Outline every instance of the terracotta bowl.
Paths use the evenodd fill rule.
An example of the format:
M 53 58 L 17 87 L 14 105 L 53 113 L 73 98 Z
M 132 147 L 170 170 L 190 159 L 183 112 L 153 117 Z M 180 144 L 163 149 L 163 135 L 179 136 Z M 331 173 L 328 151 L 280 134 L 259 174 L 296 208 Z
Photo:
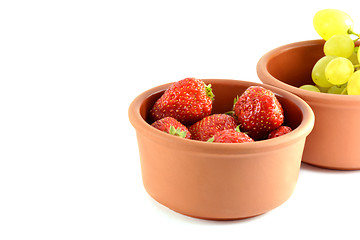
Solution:
M 343 170 L 351 170 L 360 169 L 360 152 L 358 149 L 360 142 L 359 136 L 360 132 L 360 96 L 339 95 L 313 92 L 297 88 L 305 84 L 313 84 L 311 77 L 311 72 L 313 67 L 317 60 L 324 56 L 323 50 L 324 40 L 311 40 L 307 41 L 298 42 L 282 46 L 267 53 L 260 59 L 257 65 L 257 70 L 260 80 L 264 83 L 278 87 L 293 93 L 305 100 L 309 104 L 313 110 L 315 115 L 315 124 L 314 129 L 308 137 L 304 151 L 303 162 L 325 168 Z
M 313 128 L 314 118 L 311 108 L 300 98 L 283 90 L 271 86 L 263 85 L 267 88 L 274 92 L 285 110 L 286 124 L 295 129 L 286 135 L 273 139 L 250 143 L 211 143 L 185 139 L 167 134 L 156 129 L 148 124 L 149 111 L 154 103 L 171 84 L 165 84 L 146 91 L 133 100 L 129 108 L 129 119 L 136 131 L 140 156 L 143 184 L 148 194 L 160 203 L 177 212 L 197 218 L 218 220 L 239 219 L 258 215 L 266 212 L 284 203 L 293 193 L 298 177 L 305 140 Z M 261 85 L 257 83 L 233 80 L 215 79 L 207 79 L 203 82 L 211 83 L 215 97 L 213 108 L 213 113 L 222 113 L 232 109 L 233 99 L 251 85 Z

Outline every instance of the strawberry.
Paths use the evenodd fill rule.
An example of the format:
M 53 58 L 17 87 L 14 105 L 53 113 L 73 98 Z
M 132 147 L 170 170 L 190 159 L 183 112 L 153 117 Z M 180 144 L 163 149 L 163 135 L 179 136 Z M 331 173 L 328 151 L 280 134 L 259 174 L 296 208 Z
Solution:
M 216 133 L 213 137 L 208 140 L 208 142 L 228 143 L 240 143 L 249 142 L 253 142 L 255 141 L 246 134 L 247 133 L 240 132 L 239 128 L 237 126 L 236 130 L 234 129 L 226 129 Z
M 240 96 L 234 105 L 234 110 L 236 118 L 237 117 L 243 132 L 247 132 L 249 136 L 256 140 L 260 140 L 266 138 L 269 132 L 273 131 L 277 128 L 283 123 L 284 119 L 283 109 L 273 92 L 264 88 L 260 86 L 251 86 Z
M 155 103 L 153 107 L 150 111 L 150 114 L 154 121 L 158 120 L 165 117 L 173 117 L 185 125 L 190 125 L 211 114 L 214 95 L 211 89 L 211 84 L 207 85 L 201 80 L 193 78 L 187 78 L 172 84 Z
M 235 118 L 226 114 L 214 114 L 208 116 L 197 122 L 189 127 L 189 130 L 193 139 L 195 140 L 206 141 L 210 138 L 216 133 L 225 129 L 235 129 L 237 125 L 237 122 Z
M 172 135 L 178 136 L 189 139 L 191 138 L 191 134 L 187 128 L 187 127 L 182 124 L 174 118 L 170 117 L 166 117 L 152 123 L 151 126 L 155 127 L 155 128 L 168 133 Z
M 286 126 L 280 126 L 280 127 L 274 130 L 269 133 L 268 138 L 269 139 L 281 136 L 288 133 L 292 131 L 292 129 L 290 127 Z

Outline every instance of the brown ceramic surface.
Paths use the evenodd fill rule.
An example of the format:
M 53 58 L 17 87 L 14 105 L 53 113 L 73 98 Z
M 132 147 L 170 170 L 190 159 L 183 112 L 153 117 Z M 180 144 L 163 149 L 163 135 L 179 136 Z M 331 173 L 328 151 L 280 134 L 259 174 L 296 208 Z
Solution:
M 360 130 L 360 96 L 337 95 L 324 93 L 320 93 L 299 89 L 300 86 L 306 84 L 313 84 L 311 77 L 311 72 L 315 63 L 323 56 L 323 40 L 313 40 L 289 44 L 275 49 L 264 55 L 259 61 L 257 67 L 258 76 L 262 82 L 284 89 L 297 95 L 303 99 L 310 105 L 314 112 L 315 116 L 315 124 L 314 129 L 307 139 L 304 151 L 303 161 L 310 164 L 326 168 L 343 170 L 360 169 L 360 153 L 358 145 L 360 144 L 359 138 Z
M 148 122 L 149 111 L 153 104 L 170 84 L 166 84 L 149 90 L 138 96 L 131 104 L 129 108 L 129 118 L 136 131 L 140 155 L 143 183 L 148 194 L 162 204 L 177 212 L 197 218 L 222 220 L 246 218 L 264 213 L 280 205 L 290 197 L 294 190 L 297 181 L 305 140 L 312 129 L 314 121 L 314 117 L 310 107 L 303 100 L 288 92 L 266 85 L 262 85 L 275 92 L 285 111 L 286 124 L 295 129 L 290 133 L 278 138 L 251 143 L 234 143 L 230 144 L 218 143 L 211 143 L 184 139 L 164 133 L 150 126 Z M 234 80 L 206 79 L 205 83 L 212 83 L 215 100 L 213 107 L 213 113 L 221 113 L 231 110 L 234 97 L 241 94 L 248 86 L 261 84 Z

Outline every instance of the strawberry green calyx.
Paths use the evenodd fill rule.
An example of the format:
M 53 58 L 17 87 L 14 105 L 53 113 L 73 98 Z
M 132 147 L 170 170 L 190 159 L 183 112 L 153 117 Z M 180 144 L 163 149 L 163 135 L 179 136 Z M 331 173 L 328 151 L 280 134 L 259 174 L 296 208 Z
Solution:
M 213 142 L 214 140 L 214 136 L 210 138 L 206 141 L 209 142 Z
M 169 133 L 172 135 L 182 137 L 180 138 L 185 138 L 185 137 L 187 133 L 186 131 L 182 131 L 180 128 L 174 129 L 176 128 L 171 125 L 169 129 Z
M 239 96 L 238 96 L 234 98 L 233 106 L 233 110 L 235 107 L 235 105 L 239 99 Z
M 205 84 L 206 95 L 212 100 L 214 100 L 215 95 L 213 94 L 211 86 L 213 85 L 209 84 L 207 85 Z
M 224 114 L 231 116 L 235 118 L 234 112 L 235 113 L 232 109 L 232 111 L 225 112 Z
M 241 132 L 240 127 L 240 125 L 238 125 L 235 129 L 236 132 L 243 133 L 247 135 L 248 135 L 248 132 Z

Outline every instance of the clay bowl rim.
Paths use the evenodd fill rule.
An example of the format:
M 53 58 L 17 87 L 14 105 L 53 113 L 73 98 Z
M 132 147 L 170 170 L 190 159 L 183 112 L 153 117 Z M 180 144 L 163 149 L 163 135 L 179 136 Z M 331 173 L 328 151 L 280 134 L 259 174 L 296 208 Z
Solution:
M 336 94 L 322 93 L 305 90 L 299 88 L 283 82 L 270 74 L 268 70 L 268 65 L 271 60 L 281 54 L 289 50 L 296 48 L 311 46 L 317 45 L 326 43 L 324 39 L 316 39 L 314 40 L 308 40 L 291 43 L 283 45 L 279 47 L 273 49 L 263 55 L 258 62 L 256 67 L 258 76 L 259 76 L 260 80 L 266 84 L 272 85 L 293 93 L 301 97 L 306 95 L 306 100 L 308 100 L 326 104 L 330 106 L 328 101 L 331 101 L 331 104 L 346 106 L 349 106 L 343 104 L 353 103 L 360 104 L 360 95 L 340 95 Z
M 258 83 L 239 80 L 225 79 L 202 79 L 205 83 L 220 84 L 234 84 L 234 81 L 246 86 L 256 85 L 260 85 L 273 91 L 278 96 L 289 99 L 291 101 L 298 107 L 302 113 L 302 120 L 298 127 L 291 132 L 283 136 L 272 139 L 248 143 L 231 143 L 227 144 L 221 143 L 212 143 L 182 138 L 165 133 L 154 128 L 143 119 L 140 113 L 140 108 L 144 100 L 152 95 L 165 90 L 171 83 L 164 84 L 150 89 L 142 93 L 135 98 L 130 105 L 128 111 L 129 119 L 134 128 L 138 131 L 146 134 L 153 139 L 165 141 L 170 145 L 176 146 L 177 149 L 190 149 L 195 152 L 203 152 L 220 155 L 227 154 L 252 154 L 255 152 L 264 152 L 264 150 L 268 150 L 278 148 L 278 146 L 291 144 L 301 138 L 309 135 L 313 128 L 315 119 L 313 111 L 307 103 L 296 95 L 281 89 L 265 84 Z

